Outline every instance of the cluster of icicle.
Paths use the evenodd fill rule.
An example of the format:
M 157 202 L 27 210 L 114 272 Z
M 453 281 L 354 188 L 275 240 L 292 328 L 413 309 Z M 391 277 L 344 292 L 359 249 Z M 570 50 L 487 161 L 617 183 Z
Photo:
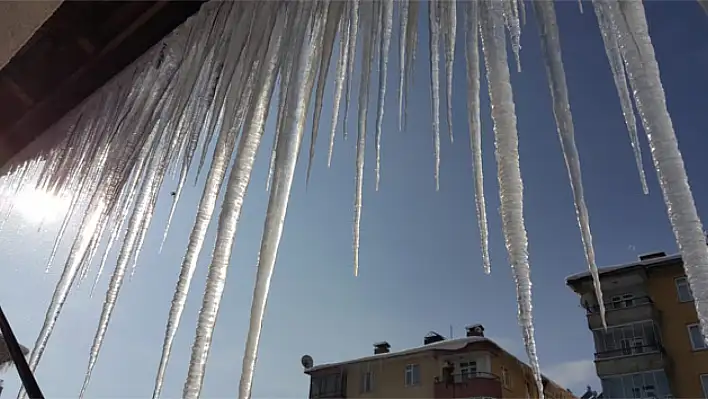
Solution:
M 452 140 L 451 99 L 458 17 L 463 17 L 469 129 L 474 170 L 476 204 L 485 272 L 490 268 L 482 167 L 480 113 L 480 63 L 485 66 L 491 104 L 504 237 L 515 280 L 522 337 L 542 396 L 542 388 L 532 320 L 531 284 L 523 210 L 523 187 L 519 164 L 517 125 L 506 43 L 508 35 L 518 69 L 521 31 L 527 15 L 523 0 L 485 0 L 460 2 L 450 1 L 280 1 L 212 2 L 54 127 L 63 130 L 66 138 L 39 163 L 23 164 L 8 179 L 7 191 L 17 190 L 27 170 L 36 169 L 39 188 L 73 194 L 72 205 L 59 231 L 49 262 L 53 261 L 70 218 L 79 216 L 81 221 L 29 362 L 36 369 L 71 288 L 85 278 L 102 247 L 96 281 L 101 275 L 113 244 L 122 239 L 90 355 L 82 396 L 85 392 L 104 340 L 122 283 L 135 267 L 164 178 L 170 173 L 179 180 L 167 227 L 193 163 L 201 171 L 214 141 L 209 170 L 170 309 L 153 398 L 160 395 L 168 360 L 200 252 L 224 181 L 226 190 L 221 210 L 183 398 L 199 398 L 214 328 L 244 198 L 268 116 L 276 119 L 269 175 L 270 195 L 261 245 L 239 393 L 241 399 L 250 397 L 264 312 L 311 98 L 315 93 L 309 159 L 312 164 L 330 63 L 335 57 L 333 116 L 329 124 L 329 164 L 341 112 L 346 137 L 354 70 L 360 74 L 357 102 L 356 191 L 354 210 L 354 266 L 357 270 L 369 97 L 373 71 L 379 70 L 375 139 L 377 187 L 380 174 L 380 152 L 389 55 L 394 29 L 398 29 L 399 72 L 398 93 L 399 127 L 404 125 L 409 88 L 414 73 L 420 16 L 426 6 L 429 19 L 430 82 L 436 183 L 440 160 L 440 51 L 443 47 L 447 126 Z M 645 192 L 646 188 L 632 104 L 632 95 L 645 130 L 704 333 L 708 336 L 708 252 L 671 123 L 641 0 L 594 0 L 593 3 Z M 558 132 L 570 179 L 585 252 L 600 304 L 602 300 L 585 202 L 553 1 L 534 1 L 529 3 L 537 20 Z

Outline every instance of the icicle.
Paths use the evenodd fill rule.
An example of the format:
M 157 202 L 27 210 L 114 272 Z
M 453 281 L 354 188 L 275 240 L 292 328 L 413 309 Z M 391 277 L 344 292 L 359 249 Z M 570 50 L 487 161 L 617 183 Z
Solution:
M 103 214 L 105 208 L 105 204 L 98 195 L 94 195 L 94 198 L 83 219 L 79 228 L 79 233 L 71 248 L 67 261 L 57 284 L 50 303 L 46 313 L 44 322 L 34 346 L 28 363 L 31 369 L 35 370 L 46 348 L 47 343 L 53 331 L 67 297 L 77 275 L 80 264 L 89 245 L 91 238 L 99 225 L 101 215 Z
M 504 19 L 510 33 L 512 48 L 516 62 L 517 72 L 521 72 L 520 53 L 520 47 L 521 49 L 520 40 L 521 32 L 518 10 L 516 6 L 516 0 L 503 0 L 504 15 Z
M 400 20 L 399 37 L 399 62 L 400 66 L 399 73 L 399 105 L 398 109 L 399 119 L 399 131 L 403 130 L 403 111 L 404 89 L 404 84 L 406 77 L 406 63 L 407 57 L 406 48 L 408 35 L 407 31 L 409 7 L 409 0 L 400 0 L 399 5 L 399 16 Z
M 198 208 L 195 222 L 190 235 L 186 253 L 181 265 L 179 278 L 172 301 L 169 313 L 160 363 L 158 369 L 152 398 L 158 398 L 161 392 L 167 365 L 176 333 L 181 319 L 191 282 L 203 244 L 207 229 L 212 217 L 219 191 L 235 146 L 236 133 L 235 129 L 220 129 L 218 135 L 210 168 Z M 217 122 L 217 126 L 224 126 Z M 223 119 L 223 110 L 220 117 Z
M 490 274 L 491 270 L 488 241 L 488 228 L 483 179 L 483 171 L 481 137 L 480 98 L 479 44 L 479 4 L 476 0 L 467 4 L 466 11 L 466 64 L 468 89 L 467 96 L 467 105 L 470 142 L 472 153 L 475 184 L 475 198 L 477 222 L 480 233 L 480 240 L 483 268 L 486 274 Z
M 444 21 L 442 25 L 444 29 L 445 47 L 446 83 L 446 93 L 447 123 L 451 142 L 454 141 L 452 122 L 452 98 L 453 76 L 457 23 L 457 17 L 456 0 L 445 0 L 441 3 L 443 6 L 443 16 Z
M 555 10 L 553 2 L 548 0 L 539 0 L 532 3 L 539 27 L 541 42 L 541 49 L 546 66 L 547 76 L 553 104 L 553 109 L 561 146 L 570 180 L 570 185 L 572 190 L 577 219 L 581 234 L 587 264 L 592 277 L 600 311 L 600 315 L 603 326 L 607 328 L 604 303 L 598 269 L 596 265 L 588 212 L 584 197 L 580 162 L 574 136 L 574 127 L 569 103 L 567 87 Z
M 540 399 L 543 399 L 543 387 L 535 344 L 532 312 L 531 283 L 527 249 L 528 244 L 523 215 L 523 184 L 520 173 L 516 119 L 507 58 L 502 4 L 492 0 L 481 1 L 481 23 L 482 41 L 494 126 L 501 208 L 502 224 L 507 249 L 515 280 L 519 310 L 518 317 L 522 329 L 526 351 L 536 380 Z
M 580 13 L 583 14 L 584 12 L 582 0 L 578 0 L 578 4 Z
M 306 174 L 306 184 L 309 184 L 312 163 L 315 153 L 315 146 L 319 130 L 319 125 L 322 109 L 322 105 L 325 86 L 337 31 L 345 2 L 335 1 L 328 3 L 329 10 L 328 12 L 329 16 L 327 19 L 324 30 L 324 42 L 317 47 L 322 53 L 319 64 L 319 73 L 315 95 L 315 107 L 313 117 L 312 133 L 311 137 L 308 162 Z
M 428 2 L 429 8 L 429 34 L 430 66 L 432 109 L 432 118 L 433 138 L 435 162 L 435 170 L 434 174 L 436 190 L 439 190 L 440 151 L 439 112 L 440 105 L 439 94 L 439 29 L 440 25 L 438 13 L 438 1 L 447 1 L 445 0 L 431 0 Z
M 406 31 L 407 35 L 406 40 L 407 57 L 406 62 L 407 67 L 406 74 L 406 78 L 404 81 L 404 129 L 406 128 L 408 112 L 408 100 L 409 86 L 413 83 L 417 51 L 418 33 L 418 23 L 420 2 L 416 0 L 409 1 L 408 18 L 408 25 Z
M 380 158 L 381 142 L 385 95 L 386 96 L 388 63 L 393 21 L 393 0 L 383 0 L 381 3 L 382 8 L 381 17 L 381 23 L 382 35 L 380 43 L 379 66 L 379 80 L 378 109 L 376 119 L 375 148 L 376 146 L 376 173 L 375 188 L 378 192 L 380 180 Z
M 199 398 L 213 330 L 223 291 L 233 243 L 245 193 L 248 186 L 253 165 L 261 140 L 272 94 L 272 89 L 278 69 L 278 63 L 284 23 L 285 9 L 280 3 L 264 3 L 262 15 L 271 17 L 267 20 L 259 23 L 270 33 L 270 42 L 265 46 L 257 46 L 261 48 L 267 47 L 266 64 L 261 66 L 257 97 L 254 105 L 250 104 L 244 133 L 241 137 L 236 159 L 230 175 L 220 216 L 216 242 L 207 279 L 207 284 L 199 317 L 196 336 L 192 348 L 192 356 L 183 392 L 183 398 Z M 271 193 L 277 191 L 278 170 L 276 170 L 275 185 Z M 272 11 L 278 11 L 277 20 L 272 18 Z M 302 134 L 303 120 L 299 128 Z M 297 150 L 293 155 L 297 158 Z M 253 72 L 257 70 L 254 65 Z
M 622 111 L 628 131 L 635 158 L 635 162 L 639 173 L 640 181 L 644 195 L 649 192 L 644 170 L 641 149 L 638 137 L 636 121 L 633 108 L 622 57 L 617 41 L 617 38 L 609 21 L 607 16 L 603 14 L 601 8 L 595 6 L 595 11 L 601 31 L 606 52 L 620 100 Z
M 350 3 L 346 3 L 340 20 L 340 24 L 338 30 L 340 33 L 340 52 L 336 68 L 335 87 L 333 102 L 332 117 L 329 144 L 327 166 L 331 167 L 336 128 L 339 117 L 339 113 L 342 96 L 344 89 L 347 71 L 350 40 L 351 22 L 348 16 L 350 13 Z
M 350 0 L 349 3 L 351 5 L 350 12 L 350 24 L 351 28 L 350 30 L 348 63 L 346 77 L 345 104 L 343 122 L 343 135 L 345 139 L 347 138 L 348 128 L 348 123 L 349 107 L 351 96 L 351 77 L 354 71 L 354 65 L 356 50 L 356 45 L 358 36 L 359 22 L 359 16 L 360 0 Z
M 374 38 L 372 34 L 373 28 L 364 27 L 362 64 L 362 68 L 358 102 L 358 135 L 356 149 L 356 167 L 355 190 L 354 215 L 353 249 L 354 253 L 354 275 L 358 277 L 359 264 L 360 229 L 363 193 L 363 176 L 365 156 L 366 132 L 366 124 L 368 109 L 368 96 L 370 84 L 371 66 L 373 55 Z M 374 12 L 375 7 L 373 4 L 367 10 L 369 21 L 372 25 L 376 23 L 375 13 Z
M 630 0 L 616 3 L 595 0 L 596 4 L 605 6 L 620 34 L 620 42 L 623 56 L 639 113 L 652 150 L 651 152 L 674 232 L 682 257 L 686 274 L 694 297 L 694 301 L 704 338 L 708 334 L 708 248 L 700 219 L 697 212 L 672 124 L 666 105 L 666 101 L 653 46 L 649 36 L 645 13 L 641 1 Z

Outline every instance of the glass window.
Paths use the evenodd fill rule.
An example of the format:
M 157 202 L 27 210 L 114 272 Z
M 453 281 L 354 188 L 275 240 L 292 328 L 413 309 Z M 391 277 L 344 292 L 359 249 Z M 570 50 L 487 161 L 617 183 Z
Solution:
M 512 384 L 511 377 L 507 369 L 503 367 L 501 368 L 502 380 L 503 386 L 507 388 L 511 388 Z
M 476 361 L 470 361 L 466 362 L 460 362 L 459 366 L 460 374 L 462 379 L 469 379 L 475 377 L 477 372 L 477 365 Z
M 698 324 L 694 324 L 687 326 L 688 328 L 691 345 L 694 350 L 698 350 L 705 349 L 708 347 L 704 338 L 701 333 L 700 328 Z
M 679 302 L 688 302 L 693 301 L 693 296 L 689 285 L 686 277 L 680 277 L 675 279 L 676 289 L 677 287 L 678 298 Z
M 667 379 L 664 371 L 656 371 L 652 372 L 640 373 L 616 377 L 602 378 L 603 396 L 607 398 L 625 398 L 648 399 L 668 399 L 672 398 Z
M 414 386 L 420 384 L 420 368 L 418 364 L 412 364 L 406 366 L 405 371 L 405 386 Z
M 700 376 L 701 380 L 702 387 L 703 391 L 704 398 L 708 399 L 708 374 L 704 374 Z
M 652 321 L 647 321 L 619 327 L 609 328 L 607 331 L 599 330 L 594 331 L 597 354 L 598 358 L 605 358 L 630 355 L 654 351 L 658 350 L 659 337 Z
M 361 392 L 363 393 L 367 393 L 372 391 L 373 389 L 373 373 L 370 371 L 366 371 L 362 373 L 361 388 Z

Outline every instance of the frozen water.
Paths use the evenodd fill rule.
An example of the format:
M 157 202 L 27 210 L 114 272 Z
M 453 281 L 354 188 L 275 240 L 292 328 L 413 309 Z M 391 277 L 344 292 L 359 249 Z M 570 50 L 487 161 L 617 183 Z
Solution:
M 340 113 L 346 138 L 354 80 L 358 82 L 353 249 L 355 275 L 358 271 L 369 97 L 374 64 L 378 59 L 378 75 L 375 140 L 377 187 L 380 177 L 382 124 L 385 106 L 390 47 L 394 29 L 398 31 L 398 127 L 405 128 L 409 94 L 417 55 L 419 14 L 424 4 L 415 0 L 293 2 L 285 1 L 208 2 L 198 13 L 51 128 L 62 137 L 55 147 L 33 160 L 11 165 L 0 191 L 10 196 L 29 186 L 57 193 L 75 192 L 46 265 L 55 264 L 59 243 L 68 240 L 66 224 L 73 214 L 82 218 L 29 360 L 33 369 L 38 365 L 72 287 L 88 275 L 94 257 L 105 243 L 96 280 L 106 265 L 113 243 L 121 242 L 91 351 L 82 396 L 95 366 L 125 277 L 134 268 L 154 211 L 156 199 L 166 173 L 179 177 L 163 238 L 167 233 L 189 171 L 210 165 L 170 309 L 153 397 L 159 396 L 174 339 L 210 221 L 218 214 L 218 228 L 183 395 L 189 398 L 199 397 L 245 193 L 272 103 L 275 126 L 268 177 L 270 195 L 261 246 L 238 397 L 250 398 L 262 323 L 311 99 L 314 93 L 313 128 L 306 175 L 310 177 L 330 63 L 337 62 L 333 82 L 333 118 L 329 122 L 329 165 Z M 527 17 L 524 0 L 456 2 L 452 0 L 430 0 L 428 6 L 433 148 L 436 188 L 440 177 L 440 48 L 443 48 L 447 123 L 452 138 L 451 108 L 458 10 L 464 17 L 465 57 L 467 65 L 467 106 L 474 173 L 475 198 L 484 270 L 490 272 L 487 217 L 483 184 L 480 114 L 480 36 L 491 103 L 504 238 L 515 280 L 522 336 L 537 382 L 541 383 L 534 335 L 531 289 L 515 109 L 506 45 L 508 33 L 515 63 L 520 70 L 521 32 Z M 692 291 L 703 331 L 708 337 L 708 251 L 670 119 L 641 0 L 593 0 L 594 6 L 644 191 L 646 187 L 631 96 L 639 112 Z M 583 188 L 553 1 L 532 3 L 541 31 L 541 44 L 558 132 L 572 188 L 581 236 L 597 296 L 601 297 Z M 216 213 L 217 198 L 231 165 L 222 208 Z

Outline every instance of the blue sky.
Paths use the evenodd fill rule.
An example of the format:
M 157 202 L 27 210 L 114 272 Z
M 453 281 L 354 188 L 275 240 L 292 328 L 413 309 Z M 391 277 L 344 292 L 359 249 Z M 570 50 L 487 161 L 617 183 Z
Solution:
M 367 149 L 360 277 L 352 276 L 352 217 L 355 140 L 342 141 L 338 134 L 332 168 L 326 169 L 326 139 L 320 140 L 310 187 L 305 186 L 306 151 L 299 164 L 269 302 L 254 388 L 254 397 L 294 398 L 307 396 L 308 382 L 298 359 L 309 353 L 318 364 L 369 355 L 375 341 L 388 340 L 395 350 L 419 345 L 429 330 L 462 336 L 466 324 L 483 323 L 488 336 L 524 359 L 516 313 L 515 294 L 500 227 L 492 129 L 487 98 L 483 93 L 483 143 L 493 273 L 487 277 L 482 270 L 474 207 L 473 184 L 466 115 L 463 33 L 458 33 L 453 115 L 456 141 L 450 145 L 442 113 L 443 133 L 440 191 L 435 192 L 428 78 L 426 25 L 421 18 L 419 53 L 407 132 L 397 132 L 397 46 L 392 47 L 387 112 L 384 122 L 381 190 L 375 192 L 373 135 Z M 521 164 L 525 187 L 525 215 L 529 235 L 535 310 L 536 338 L 543 370 L 559 382 L 580 393 L 588 382 L 599 388 L 592 364 L 593 344 L 578 298 L 564 285 L 564 277 L 585 268 L 569 185 L 553 118 L 533 13 L 527 8 L 529 18 L 522 35 L 522 73 L 512 73 L 519 126 Z M 651 195 L 642 194 L 619 104 L 590 3 L 581 15 L 575 1 L 557 2 L 563 52 L 598 264 L 605 265 L 630 261 L 642 252 L 676 250 L 645 137 L 641 136 Z M 147 397 L 152 391 L 168 309 L 202 185 L 186 189 L 163 254 L 157 253 L 175 182 L 166 182 L 134 279 L 125 283 L 87 396 L 92 397 Z M 703 39 L 708 35 L 706 16 L 695 1 L 652 1 L 645 4 L 671 112 L 699 211 L 706 205 L 708 184 L 700 177 L 708 162 L 702 155 L 708 143 L 704 137 L 708 58 Z M 266 201 L 265 180 L 271 139 L 269 135 L 258 159 L 239 228 L 202 397 L 233 397 L 237 390 Z M 7 260 L 0 273 L 0 300 L 20 340 L 30 347 L 38 333 L 60 269 L 59 261 L 47 275 L 43 270 L 58 222 L 44 226 L 42 233 L 26 214 L 17 213 L 3 229 L 0 250 Z M 77 397 L 105 291 L 106 274 L 94 299 L 88 297 L 88 283 L 72 293 L 36 375 L 47 397 Z M 165 397 L 179 397 L 184 382 L 214 234 L 213 222 L 173 352 L 164 391 Z M 10 397 L 19 385 L 13 369 L 3 376 Z M 322 139 L 331 114 L 324 110 Z M 64 259 L 68 245 L 63 245 L 58 259 Z M 349 132 L 355 133 L 354 117 Z

